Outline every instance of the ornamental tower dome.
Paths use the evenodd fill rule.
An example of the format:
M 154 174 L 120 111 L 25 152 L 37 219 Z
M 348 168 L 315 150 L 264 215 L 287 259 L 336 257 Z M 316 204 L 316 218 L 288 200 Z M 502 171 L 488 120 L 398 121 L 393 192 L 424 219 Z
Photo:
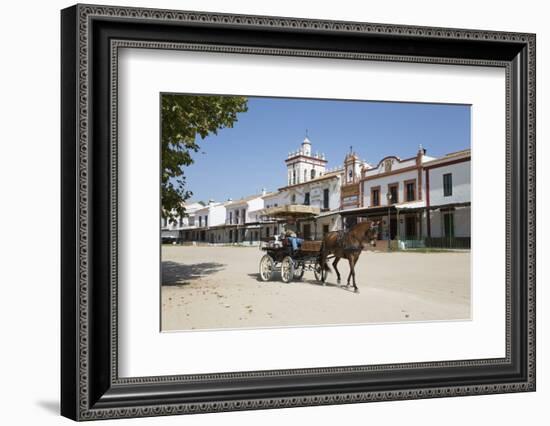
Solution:
M 287 185 L 294 185 L 306 182 L 316 178 L 324 174 L 327 162 L 323 153 L 317 153 L 313 154 L 312 149 L 312 144 L 306 133 L 306 136 L 297 151 L 289 153 L 285 162 L 287 166 Z
M 311 141 L 309 140 L 307 136 L 306 136 L 301 145 L 301 152 L 306 156 L 311 156 Z

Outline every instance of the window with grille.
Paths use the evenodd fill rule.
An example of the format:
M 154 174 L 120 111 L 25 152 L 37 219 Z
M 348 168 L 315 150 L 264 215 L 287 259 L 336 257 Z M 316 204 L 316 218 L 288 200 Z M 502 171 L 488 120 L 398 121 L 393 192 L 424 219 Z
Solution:
M 390 204 L 394 204 L 398 203 L 398 187 L 397 185 L 393 185 L 389 187 L 389 191 L 391 195 L 391 197 Z
M 410 182 L 406 183 L 406 201 L 414 201 L 415 199 L 415 182 Z
M 443 180 L 444 196 L 452 196 L 452 175 L 453 174 L 449 173 L 443 175 Z
M 379 199 L 380 191 L 379 189 L 373 189 L 372 192 L 372 206 L 379 206 L 380 202 L 380 197 Z

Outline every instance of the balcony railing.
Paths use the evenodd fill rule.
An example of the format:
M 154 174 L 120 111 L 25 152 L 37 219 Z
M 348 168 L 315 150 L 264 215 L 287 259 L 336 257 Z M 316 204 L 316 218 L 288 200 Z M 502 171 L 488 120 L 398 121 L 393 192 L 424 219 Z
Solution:
M 438 248 L 461 249 L 471 249 L 471 237 L 441 237 L 437 238 L 431 237 L 425 237 L 425 246 L 431 248 Z

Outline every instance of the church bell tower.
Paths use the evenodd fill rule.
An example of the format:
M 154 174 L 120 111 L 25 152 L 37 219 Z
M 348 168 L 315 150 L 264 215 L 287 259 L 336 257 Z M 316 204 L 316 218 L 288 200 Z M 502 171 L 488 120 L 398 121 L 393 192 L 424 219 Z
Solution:
M 306 133 L 306 136 L 297 151 L 289 153 L 285 162 L 287 166 L 287 185 L 290 186 L 306 182 L 323 175 L 325 171 L 327 162 L 324 154 L 317 153 L 313 154 L 312 149 L 312 144 Z
M 353 152 L 353 148 L 350 146 L 350 151 L 346 156 L 344 162 L 344 166 L 345 172 L 344 181 L 343 181 L 345 185 L 355 183 L 360 179 L 361 175 L 361 162 L 359 158 L 355 152 Z

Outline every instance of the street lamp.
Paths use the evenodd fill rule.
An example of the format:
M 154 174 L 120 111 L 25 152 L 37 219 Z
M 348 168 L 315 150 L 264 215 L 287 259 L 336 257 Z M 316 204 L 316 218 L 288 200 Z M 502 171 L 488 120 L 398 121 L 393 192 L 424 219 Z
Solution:
M 388 237 L 388 251 L 391 251 L 391 223 L 390 212 L 392 200 L 392 195 L 391 191 L 388 191 L 386 195 L 388 208 L 388 231 L 387 229 Z

